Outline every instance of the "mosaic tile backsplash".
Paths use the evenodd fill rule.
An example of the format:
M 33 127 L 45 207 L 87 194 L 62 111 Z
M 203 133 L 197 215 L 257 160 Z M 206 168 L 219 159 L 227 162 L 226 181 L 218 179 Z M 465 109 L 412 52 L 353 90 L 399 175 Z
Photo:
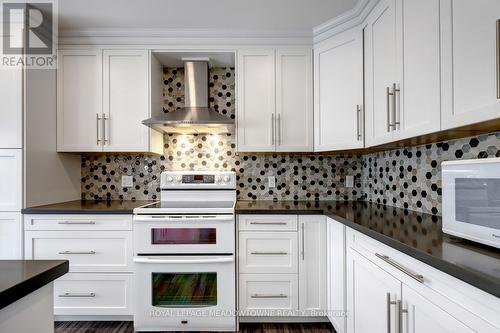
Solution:
M 238 199 L 319 200 L 366 200 L 433 214 L 441 215 L 441 162 L 446 160 L 495 157 L 500 155 L 500 132 L 492 134 L 415 147 L 387 151 L 360 156 L 331 156 L 319 155 L 297 156 L 288 154 L 239 156 L 236 151 L 234 135 L 166 135 L 164 156 L 120 154 L 82 156 L 82 199 L 159 199 L 159 173 L 165 170 L 233 170 L 237 173 Z M 209 85 L 210 107 L 234 119 L 235 104 L 234 93 L 235 87 L 234 68 L 211 68 Z M 170 112 L 184 106 L 183 68 L 165 68 L 164 73 L 164 112 Z M 134 188 L 121 188 L 121 175 L 134 175 Z M 347 175 L 354 176 L 354 188 L 345 188 L 344 182 Z M 276 188 L 267 188 L 267 176 L 276 176 Z

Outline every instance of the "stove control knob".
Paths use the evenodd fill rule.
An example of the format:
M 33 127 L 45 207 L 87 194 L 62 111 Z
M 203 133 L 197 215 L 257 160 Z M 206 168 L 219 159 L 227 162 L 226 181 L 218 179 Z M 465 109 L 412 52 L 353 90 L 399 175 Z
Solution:
M 222 177 L 218 176 L 216 178 L 216 183 L 221 183 L 222 181 Z
M 182 179 L 182 176 L 177 176 L 176 178 L 176 182 L 179 183 L 181 183 Z
M 172 183 L 174 179 L 173 178 L 172 176 L 168 176 L 167 178 L 167 182 L 170 183 Z
M 230 181 L 230 177 L 229 176 L 225 176 L 224 178 L 224 182 L 227 183 L 231 182 Z

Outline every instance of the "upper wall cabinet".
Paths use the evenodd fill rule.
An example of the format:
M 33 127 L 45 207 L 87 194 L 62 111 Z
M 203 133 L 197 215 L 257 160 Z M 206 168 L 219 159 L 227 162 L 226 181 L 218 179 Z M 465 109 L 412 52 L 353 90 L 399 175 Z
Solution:
M 74 49 L 72 50 L 60 50 L 58 58 L 58 81 L 57 124 L 58 134 L 57 143 L 59 152 L 150 152 L 161 153 L 161 149 L 153 149 L 153 147 L 162 147 L 153 142 L 153 138 L 159 138 L 149 129 L 140 122 L 150 116 L 149 102 L 149 83 L 150 71 L 148 50 L 111 50 L 91 49 Z
M 237 71 L 238 102 L 237 115 L 237 139 L 239 152 L 305 152 L 312 151 L 313 142 L 312 79 L 312 60 L 310 48 L 283 48 L 281 49 L 256 49 L 240 50 L 238 54 Z
M 443 129 L 448 129 L 500 117 L 500 22 L 500 0 L 478 0 L 474 1 L 460 0 L 441 0 L 442 37 L 441 37 L 443 73 L 442 87 L 443 93 L 443 104 L 442 121 Z
M 337 35 L 319 43 L 314 46 L 314 151 L 322 151 L 363 148 L 363 37 L 361 29 L 356 28 Z
M 89 50 L 59 50 L 58 55 L 57 86 L 57 151 L 62 152 L 89 152 L 102 151 L 102 58 L 101 51 L 97 49 Z
M 439 2 L 434 0 L 381 0 L 368 17 L 364 28 L 365 48 L 365 76 L 366 146 L 372 146 L 434 132 L 440 131 L 440 29 Z
M 23 148 L 23 69 L 1 69 L 0 74 L 0 148 Z

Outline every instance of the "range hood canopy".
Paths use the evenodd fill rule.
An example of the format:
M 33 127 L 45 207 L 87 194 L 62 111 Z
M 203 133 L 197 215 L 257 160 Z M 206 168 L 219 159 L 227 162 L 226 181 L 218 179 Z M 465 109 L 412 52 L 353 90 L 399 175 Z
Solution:
M 145 125 L 161 132 L 167 133 L 190 134 L 203 134 L 207 133 L 214 134 L 226 133 L 230 132 L 234 124 L 234 120 L 219 113 L 213 110 L 208 107 L 208 60 L 193 60 L 192 59 L 184 61 L 185 81 L 185 107 L 171 112 L 152 117 L 141 122 Z

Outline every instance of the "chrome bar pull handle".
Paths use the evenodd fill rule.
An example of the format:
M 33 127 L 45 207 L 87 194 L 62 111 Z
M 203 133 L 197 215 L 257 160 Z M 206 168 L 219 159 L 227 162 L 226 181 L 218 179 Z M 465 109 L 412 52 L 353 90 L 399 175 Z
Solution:
M 289 297 L 285 294 L 255 294 L 251 295 L 251 298 L 257 299 L 260 298 L 285 298 Z
M 391 307 L 392 305 L 396 305 L 398 303 L 395 301 L 391 301 L 391 295 L 390 293 L 386 293 L 386 310 L 387 316 L 386 321 L 387 319 L 387 333 L 391 333 Z
M 282 114 L 278 113 L 277 117 L 277 144 L 280 145 L 281 145 L 281 115 Z
M 97 224 L 93 221 L 61 221 L 57 223 L 61 225 L 94 225 Z
M 96 115 L 96 144 L 99 145 L 101 141 L 100 136 L 100 129 L 99 131 L 100 126 L 101 116 L 100 118 L 98 112 Z
M 102 114 L 103 124 L 103 141 L 105 145 L 107 143 L 109 146 L 110 142 L 109 137 L 109 133 L 107 133 L 106 128 L 106 123 L 109 119 L 106 115 L 105 113 Z M 108 139 L 107 137 L 108 134 Z
M 391 98 L 389 97 L 394 93 L 391 93 L 390 88 L 391 87 L 386 87 L 386 103 L 387 121 L 387 132 L 390 132 L 392 126 L 390 116 L 391 113 L 390 108 L 390 102 Z
M 58 254 L 62 254 L 77 255 L 91 255 L 96 254 L 96 252 L 92 250 L 93 251 L 62 251 L 58 252 Z
M 286 255 L 289 253 L 282 251 L 270 252 L 266 252 L 255 251 L 250 253 L 250 254 L 255 255 Z
M 394 123 L 390 126 L 393 126 L 395 131 L 397 129 L 397 125 L 400 125 L 398 114 L 399 110 L 398 106 L 397 108 L 398 102 L 397 104 L 398 98 L 398 94 L 400 91 L 401 90 L 397 87 L 396 83 L 393 83 L 393 90 L 392 94 L 393 106 L 393 119 Z
M 397 262 L 389 257 L 388 256 L 377 253 L 375 253 L 376 256 L 389 264 L 412 278 L 421 283 L 424 283 L 424 276 L 413 272 Z
M 275 115 L 273 112 L 271 115 L 271 144 L 274 145 L 275 145 Z
M 496 22 L 496 42 L 497 60 L 497 99 L 500 99 L 500 20 L 499 18 Z
M 398 333 L 403 333 L 403 323 L 404 323 L 403 319 L 403 315 L 408 313 L 408 311 L 407 309 L 403 309 L 402 301 L 400 300 L 398 300 L 396 305 L 398 316 Z
M 58 297 L 63 298 L 81 298 L 94 297 L 96 296 L 95 293 L 91 292 L 92 293 L 67 293 L 59 294 Z
M 361 133 L 361 128 L 360 128 L 362 123 L 361 118 L 361 107 L 358 103 L 356 110 L 357 114 L 357 140 L 360 141 L 361 141 L 362 136 Z
M 288 223 L 284 222 L 250 222 L 251 225 L 285 225 Z

